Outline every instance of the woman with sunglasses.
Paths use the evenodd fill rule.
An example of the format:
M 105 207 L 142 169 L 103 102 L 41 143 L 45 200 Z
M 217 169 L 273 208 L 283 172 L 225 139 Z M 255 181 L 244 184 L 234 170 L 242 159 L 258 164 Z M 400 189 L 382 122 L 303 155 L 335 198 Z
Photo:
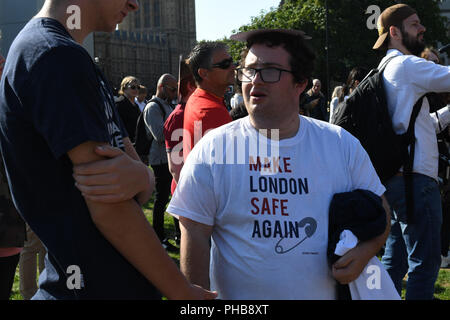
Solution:
M 132 76 L 127 76 L 122 80 L 121 85 L 119 91 L 120 96 L 116 103 L 117 109 L 123 123 L 130 138 L 131 142 L 135 143 L 135 132 L 138 118 L 141 112 L 139 108 L 135 102 L 135 98 L 138 96 L 139 92 L 140 81 L 136 78 Z

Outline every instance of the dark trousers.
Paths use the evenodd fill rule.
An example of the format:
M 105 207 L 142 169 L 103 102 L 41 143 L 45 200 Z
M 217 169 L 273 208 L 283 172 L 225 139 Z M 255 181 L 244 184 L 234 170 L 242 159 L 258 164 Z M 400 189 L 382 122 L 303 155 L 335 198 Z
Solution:
M 0 300 L 9 300 L 11 291 L 14 281 L 15 272 L 20 258 L 20 254 L 18 254 L 8 257 L 0 257 Z
M 166 206 L 169 200 L 171 184 L 172 176 L 168 168 L 168 164 L 163 164 L 159 165 L 151 165 L 155 176 L 155 199 L 153 213 L 153 227 L 157 235 L 161 241 L 165 239 L 164 222 L 164 215 L 166 208 Z
M 441 254 L 442 256 L 447 257 L 449 249 L 450 243 L 450 187 L 448 184 L 445 188 L 445 191 L 442 197 L 442 202 L 443 222 L 441 230 Z M 447 183 L 450 184 L 450 182 Z

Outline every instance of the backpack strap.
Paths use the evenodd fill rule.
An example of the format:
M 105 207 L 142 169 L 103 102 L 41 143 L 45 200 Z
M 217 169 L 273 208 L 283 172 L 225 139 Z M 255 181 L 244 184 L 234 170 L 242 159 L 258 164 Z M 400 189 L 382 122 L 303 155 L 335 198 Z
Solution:
M 163 123 L 164 121 L 166 116 L 166 112 L 162 104 L 156 98 L 152 98 L 147 104 L 146 108 L 144 110 L 146 109 L 148 105 L 152 102 L 156 103 L 159 107 L 161 113 L 163 117 Z M 149 139 L 153 139 L 153 137 L 151 133 L 149 128 L 148 128 L 146 124 L 146 131 Z M 145 112 L 142 112 L 142 116 L 144 117 L 143 113 Z
M 409 148 L 409 152 L 408 156 L 405 160 L 405 163 L 403 169 L 403 173 L 405 184 L 405 194 L 406 206 L 407 222 L 410 224 L 414 222 L 413 215 L 414 211 L 413 170 L 414 161 L 415 145 L 416 140 L 415 135 L 415 122 L 420 111 L 423 103 L 424 95 L 417 101 L 413 108 L 407 132 L 404 134 L 405 142 Z
M 165 110 L 163 106 L 158 100 L 159 99 L 153 98 L 147 103 L 154 102 L 158 105 L 163 116 L 163 122 L 164 120 L 164 119 L 166 115 L 166 114 Z
M 377 73 L 378 73 L 382 74 L 387 65 L 392 59 L 396 57 L 397 56 L 394 56 L 390 57 L 385 61 L 381 67 L 372 69 L 370 71 L 364 78 L 360 83 L 365 81 L 368 78 L 372 76 Z
M 390 61 L 396 57 L 398 56 L 392 56 L 388 58 L 380 68 L 378 68 L 378 70 L 381 74 L 382 72 L 383 74 L 384 70 Z

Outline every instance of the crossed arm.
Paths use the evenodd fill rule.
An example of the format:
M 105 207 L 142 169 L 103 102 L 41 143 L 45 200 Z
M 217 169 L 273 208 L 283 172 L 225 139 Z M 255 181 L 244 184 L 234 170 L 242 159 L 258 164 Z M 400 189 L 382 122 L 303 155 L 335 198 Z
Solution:
M 137 155 L 131 151 L 130 157 L 125 153 L 108 160 L 99 153 L 111 156 L 114 152 L 118 153 L 122 151 L 109 148 L 106 143 L 86 142 L 69 151 L 68 155 L 74 165 L 74 176 L 79 183 L 83 182 L 89 184 L 80 186 L 80 190 L 84 188 L 86 192 L 91 193 L 95 189 L 100 195 L 84 196 L 94 224 L 104 236 L 125 258 L 169 299 L 196 299 L 215 298 L 216 294 L 206 291 L 199 287 L 191 285 L 182 274 L 175 264 L 162 247 L 158 238 L 142 212 L 141 205 L 128 195 L 133 193 L 143 201 L 153 190 L 154 180 L 153 176 L 143 164 L 136 159 Z M 123 200 L 118 200 L 116 195 L 112 196 L 103 195 L 102 185 L 96 186 L 87 171 L 98 170 L 99 166 L 92 168 L 89 164 L 102 162 L 106 160 L 106 172 L 94 176 L 94 181 L 109 181 L 117 179 L 116 175 L 108 172 L 108 168 L 112 167 L 118 163 L 124 165 L 125 169 L 135 173 L 140 171 L 142 175 L 148 176 L 140 182 L 135 181 L 134 191 L 127 191 L 119 197 Z M 121 182 L 109 184 L 104 182 L 112 192 L 120 187 Z M 127 138 L 125 150 L 130 146 Z M 99 196 L 102 201 L 92 200 Z M 98 149 L 100 145 L 104 149 Z

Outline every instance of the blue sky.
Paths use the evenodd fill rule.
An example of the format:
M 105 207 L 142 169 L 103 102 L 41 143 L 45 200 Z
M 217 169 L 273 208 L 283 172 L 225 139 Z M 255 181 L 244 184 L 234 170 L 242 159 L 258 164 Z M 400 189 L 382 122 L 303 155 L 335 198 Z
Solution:
M 262 10 L 269 11 L 270 8 L 278 6 L 280 0 L 196 0 L 196 22 L 197 40 L 215 40 L 230 36 L 233 29 L 237 29 L 241 26 L 250 23 L 251 17 L 258 16 Z

